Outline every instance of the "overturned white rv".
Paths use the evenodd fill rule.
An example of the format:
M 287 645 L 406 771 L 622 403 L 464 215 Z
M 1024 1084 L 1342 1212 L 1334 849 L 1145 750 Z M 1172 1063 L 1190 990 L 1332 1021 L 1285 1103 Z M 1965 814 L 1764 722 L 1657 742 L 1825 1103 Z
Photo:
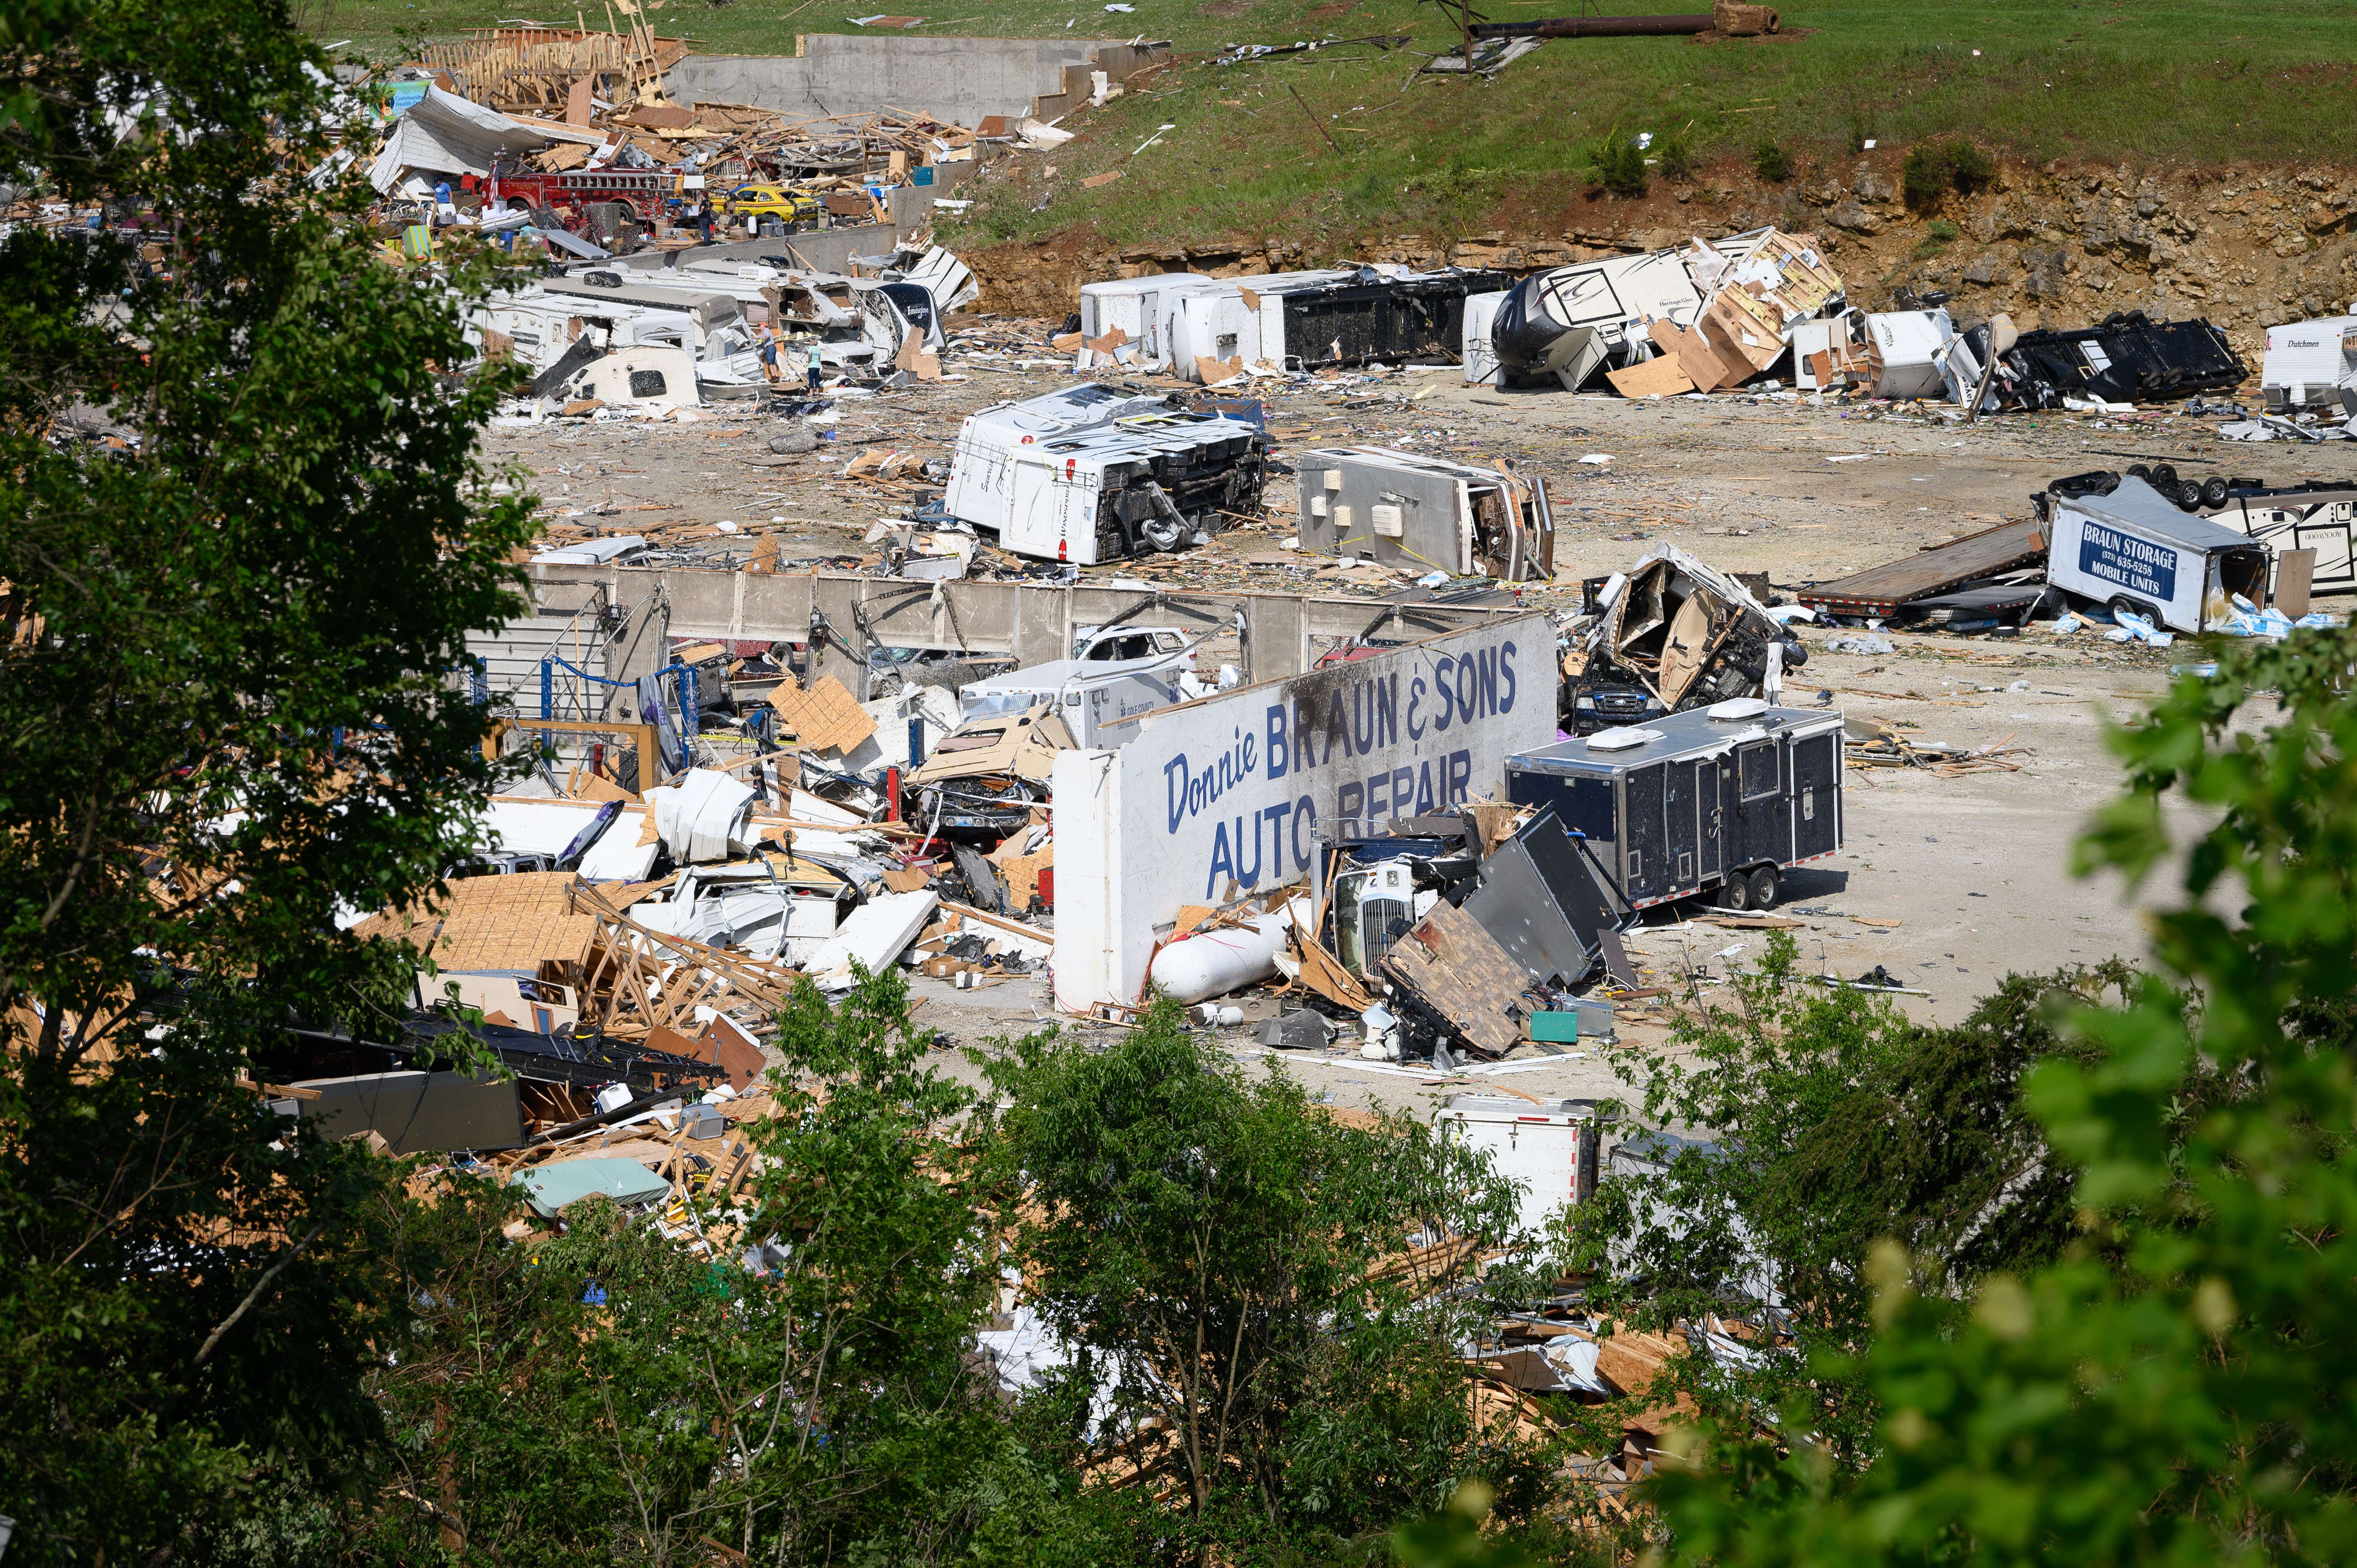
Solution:
M 1388 448 L 1350 447 L 1307 450 L 1295 459 L 1300 485 L 1299 537 L 1303 549 L 1371 560 L 1423 573 L 1437 569 L 1452 575 L 1481 575 L 1507 581 L 1546 581 L 1553 575 L 1554 527 L 1544 482 L 1496 469 L 1441 460 Z
M 1228 514 L 1246 513 L 1257 505 L 1265 480 L 1266 445 L 1260 427 L 1239 419 L 1187 410 L 1173 397 L 1145 396 L 1091 382 L 968 415 L 957 438 L 943 506 L 952 517 L 996 533 L 1001 548 L 1020 554 L 1086 566 L 1206 542 Z
M 1220 285 L 1222 280 L 1193 273 L 1170 273 L 1084 284 L 1080 292 L 1080 331 L 1083 340 L 1082 356 L 1103 355 L 1133 371 L 1161 371 L 1172 368 L 1172 319 L 1182 295 Z
M 1651 321 L 1666 321 L 1682 328 L 1693 326 L 1704 302 L 1682 256 L 1673 251 L 1581 263 L 1534 274 L 1511 292 L 1498 309 L 1491 331 L 1497 363 L 1508 377 L 1534 380 L 1553 376 L 1567 391 L 1577 391 L 1608 365 L 1622 365 L 1652 353 L 1644 332 Z
M 1677 370 L 1652 391 L 1713 390 L 1737 384 L 1766 371 L 1786 353 L 1793 327 L 1840 306 L 1844 285 L 1808 240 L 1766 227 L 1713 242 L 1694 241 L 1687 248 L 1586 262 L 1536 274 L 1518 285 L 1497 313 L 1491 338 L 1506 380 L 1555 381 L 1576 391 L 1601 372 L 1676 355 Z

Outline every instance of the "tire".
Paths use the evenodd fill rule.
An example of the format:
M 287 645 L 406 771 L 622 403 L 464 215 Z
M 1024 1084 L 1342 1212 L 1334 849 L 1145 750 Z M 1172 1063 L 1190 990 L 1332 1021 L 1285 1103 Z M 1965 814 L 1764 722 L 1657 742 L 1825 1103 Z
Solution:
M 2201 489 L 2201 501 L 2205 507 L 2215 508 L 2223 505 L 2227 498 L 2228 487 L 2226 480 L 2223 477 L 2213 475 L 2202 482 Z
M 2163 462 L 2152 466 L 2147 480 L 2153 488 L 2166 494 L 2174 490 L 2178 484 L 2178 475 L 2173 464 Z
M 1720 902 L 1723 907 L 1740 911 L 1749 911 L 1752 908 L 1750 881 L 1745 874 L 1739 872 L 1726 878 L 1721 890 Z
M 1762 913 L 1775 908 L 1781 894 L 1781 878 L 1777 868 L 1770 864 L 1754 868 L 1747 879 L 1750 908 Z

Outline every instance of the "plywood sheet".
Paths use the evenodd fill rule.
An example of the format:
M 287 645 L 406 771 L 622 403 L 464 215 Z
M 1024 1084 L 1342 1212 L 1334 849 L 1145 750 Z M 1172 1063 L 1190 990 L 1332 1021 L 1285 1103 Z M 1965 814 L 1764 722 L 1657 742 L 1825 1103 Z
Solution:
M 806 750 L 847 753 L 877 732 L 876 721 L 858 704 L 847 689 L 833 677 L 825 675 L 807 689 L 783 682 L 770 694 L 770 701 L 785 725 Z
M 430 908 L 381 914 L 361 924 L 358 934 L 401 939 L 430 955 L 440 969 L 457 971 L 518 969 L 535 972 L 543 959 L 579 961 L 584 956 L 597 923 L 593 916 L 572 911 L 571 890 L 578 879 L 568 873 L 527 873 L 468 878 L 449 884 L 447 895 Z
M 1450 1023 L 1476 1047 L 1500 1057 L 1523 1042 L 1525 1004 L 1521 994 L 1529 982 L 1519 964 L 1463 909 L 1442 902 L 1391 949 L 1382 964 L 1387 973 Z

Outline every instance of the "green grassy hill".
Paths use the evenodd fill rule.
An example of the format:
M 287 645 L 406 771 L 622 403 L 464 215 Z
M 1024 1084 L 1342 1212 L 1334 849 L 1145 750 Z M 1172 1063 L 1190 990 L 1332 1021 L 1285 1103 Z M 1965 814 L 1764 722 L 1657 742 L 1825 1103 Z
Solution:
M 917 33 L 1011 36 L 1142 36 L 1173 40 L 1181 58 L 1128 96 L 1067 121 L 1084 136 L 1050 155 L 1025 158 L 1019 195 L 995 193 L 974 239 L 1017 240 L 1084 224 L 1125 242 L 1194 239 L 1210 233 L 1454 232 L 1528 218 L 1535 228 L 1580 201 L 1590 150 L 1612 129 L 1683 138 L 1701 169 L 1748 172 L 1759 143 L 1781 145 L 1801 174 L 1873 138 L 1886 146 L 1955 133 L 2029 160 L 2357 165 L 2357 7 L 2340 0 L 2233 5 L 1852 0 L 1783 11 L 1784 36 L 1703 46 L 1684 38 L 1553 40 L 1488 83 L 1412 74 L 1451 37 L 1441 12 L 1411 0 L 1132 0 L 1134 13 L 1040 0 L 944 5 Z M 669 0 L 653 22 L 715 52 L 791 52 L 796 32 L 853 31 L 842 12 L 823 14 L 808 0 L 736 0 L 718 6 Z M 321 0 L 312 17 L 317 36 L 384 59 L 407 37 L 447 37 L 500 16 L 472 0 Z M 1409 33 L 1405 49 L 1356 47 L 1230 67 L 1208 59 L 1222 44 Z M 1564 0 L 1499 0 L 1495 19 L 1571 14 Z M 1636 0 L 1607 10 L 1695 10 L 1693 0 Z M 1090 190 L 1080 180 L 1118 167 L 1125 177 Z

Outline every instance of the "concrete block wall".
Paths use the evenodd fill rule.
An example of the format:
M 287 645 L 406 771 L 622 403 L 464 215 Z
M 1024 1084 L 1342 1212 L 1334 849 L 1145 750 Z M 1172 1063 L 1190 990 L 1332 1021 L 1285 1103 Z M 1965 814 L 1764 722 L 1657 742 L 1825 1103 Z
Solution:
M 792 56 L 690 55 L 665 75 L 665 89 L 675 101 L 744 103 L 795 116 L 854 118 L 895 109 L 970 127 L 985 116 L 1039 114 L 1051 119 L 1087 98 L 1091 70 L 1104 70 L 1116 81 L 1168 56 L 1168 47 L 1115 40 L 1002 38 L 813 34 L 798 37 Z

